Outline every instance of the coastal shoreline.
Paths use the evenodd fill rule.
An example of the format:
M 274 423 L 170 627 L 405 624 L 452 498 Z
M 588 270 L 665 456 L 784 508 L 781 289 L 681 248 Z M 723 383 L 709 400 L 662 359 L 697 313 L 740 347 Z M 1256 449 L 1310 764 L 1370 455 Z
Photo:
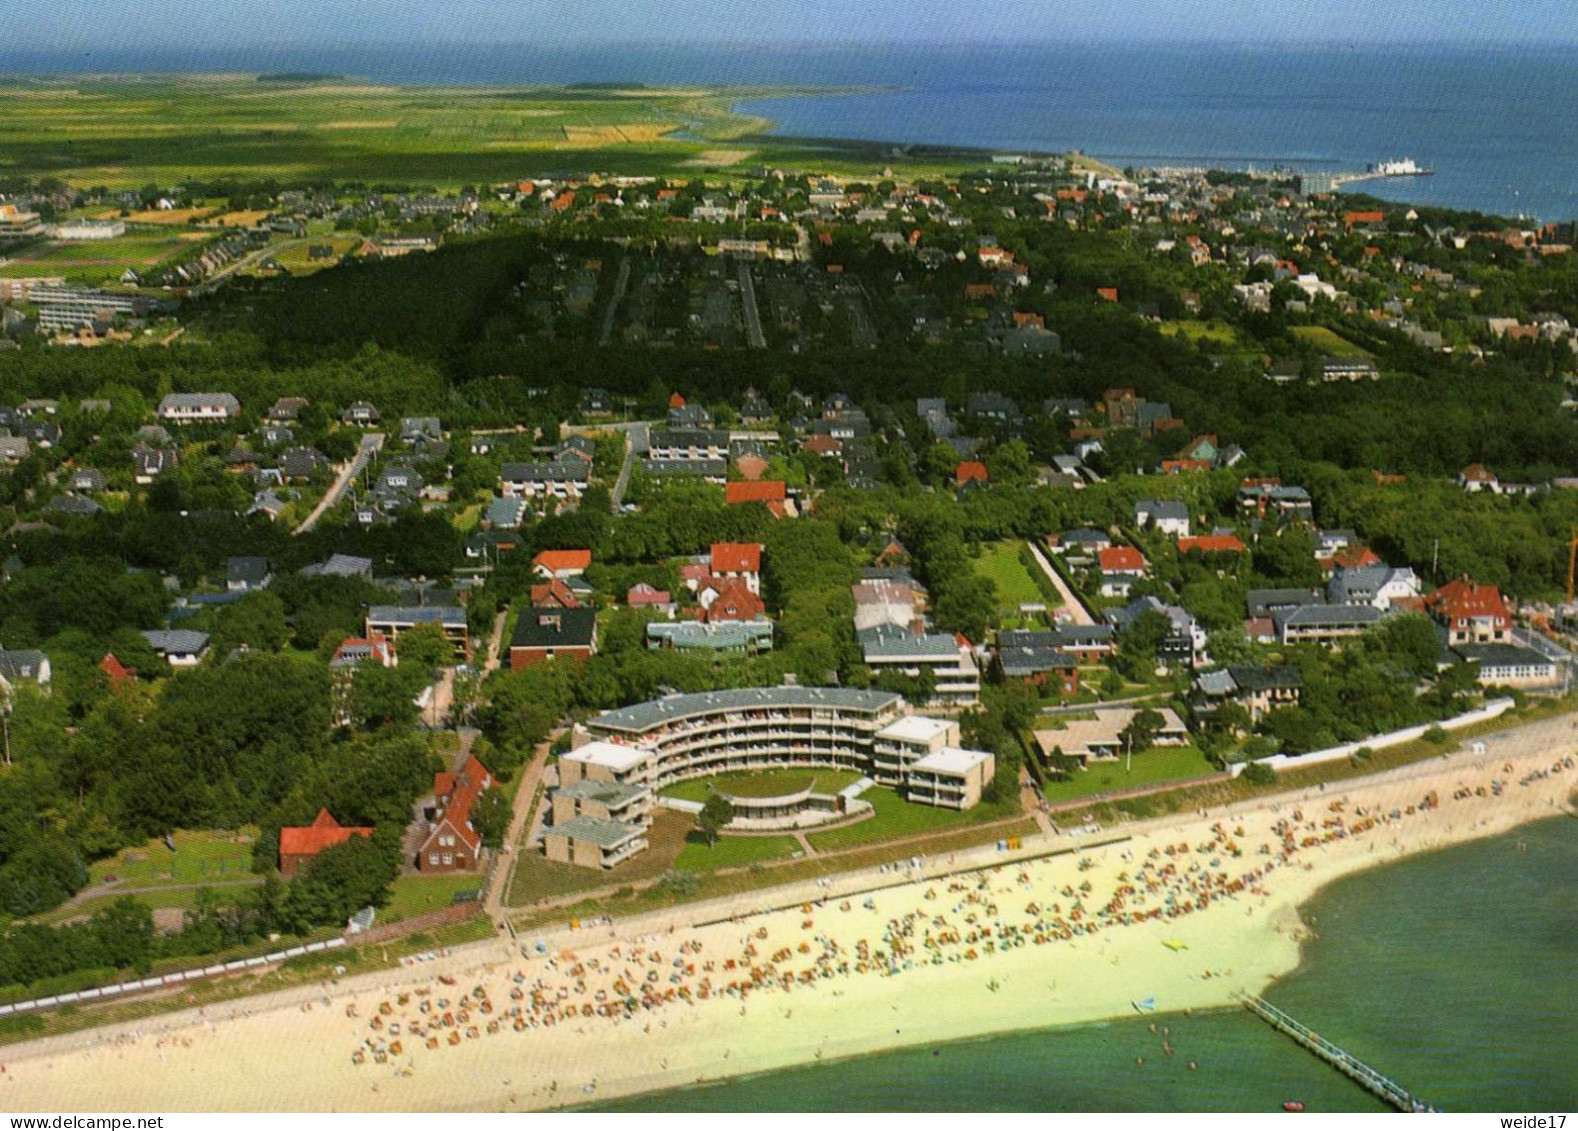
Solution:
M 1068 856 L 1021 862 L 1006 854 L 967 855 L 909 884 L 875 893 L 857 907 L 834 891 L 821 903 L 694 927 L 656 918 L 578 933 L 572 952 L 559 934 L 545 956 L 522 960 L 490 942 L 438 964 L 410 966 L 232 1009 L 170 1015 L 168 1022 L 53 1038 L 9 1049 L 0 1095 L 12 1108 L 258 1109 L 280 1105 L 266 1081 L 288 1068 L 294 1085 L 285 1106 L 295 1109 L 530 1110 L 592 1104 L 916 1046 L 1087 1024 L 1131 1016 L 1135 1002 L 1153 996 L 1157 1014 L 1231 1008 L 1234 990 L 1258 990 L 1298 970 L 1304 960 L 1302 906 L 1331 883 L 1393 860 L 1493 835 L 1566 811 L 1578 772 L 1547 773 L 1574 748 L 1570 719 L 1564 717 L 1496 735 L 1487 754 L 1462 753 L 1329 788 L 1273 796 L 1218 812 L 1158 819 L 1122 829 L 1132 839 Z M 508 1009 L 513 989 L 543 987 L 551 1011 L 593 997 L 618 965 L 669 972 L 676 944 L 692 965 L 733 954 L 742 943 L 766 954 L 835 942 L 846 959 L 875 947 L 874 961 L 786 989 L 766 981 L 741 993 L 660 1005 L 625 1016 L 576 1016 L 555 1026 L 452 1038 L 433 1052 L 416 1045 L 386 1063 L 351 1062 L 381 1008 L 410 1027 L 419 1000 L 477 991 Z M 1210 906 L 1173 917 L 1142 918 L 1045 945 L 1014 943 L 965 961 L 962 944 L 920 947 L 920 936 L 963 930 L 1016 918 L 1023 898 L 1044 904 L 1087 882 L 1093 903 L 1147 875 L 1157 898 L 1207 894 Z M 1231 895 L 1229 882 L 1242 869 L 1285 857 L 1285 863 Z M 1310 827 L 1290 852 L 1285 830 L 1295 814 Z M 887 936 L 910 940 L 880 957 Z M 679 971 L 669 979 L 689 987 L 699 982 Z M 1490 796 L 1491 778 L 1505 779 L 1500 796 Z M 1146 905 L 1138 893 L 1126 897 L 1133 911 Z M 1267 840 L 1285 847 L 1261 856 Z M 1431 791 L 1440 804 L 1418 808 Z

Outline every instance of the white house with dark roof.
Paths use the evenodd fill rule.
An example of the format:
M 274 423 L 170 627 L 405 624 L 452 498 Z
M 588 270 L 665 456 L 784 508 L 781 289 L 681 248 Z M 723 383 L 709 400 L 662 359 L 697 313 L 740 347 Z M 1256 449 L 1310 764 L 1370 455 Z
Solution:
M 221 423 L 237 419 L 241 412 L 241 407 L 236 397 L 229 393 L 172 393 L 162 399 L 157 410 L 158 417 L 162 420 L 180 424 L 203 423 Z

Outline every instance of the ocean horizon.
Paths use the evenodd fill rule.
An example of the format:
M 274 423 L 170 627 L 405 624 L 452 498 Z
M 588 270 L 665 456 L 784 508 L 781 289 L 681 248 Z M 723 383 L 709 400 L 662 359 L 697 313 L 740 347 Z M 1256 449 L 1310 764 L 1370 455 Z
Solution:
M 1356 48 L 1233 45 L 1064 45 L 835 47 L 554 47 L 438 44 L 428 46 L 161 48 L 42 52 L 0 48 L 0 75 L 311 72 L 417 85 L 604 82 L 862 88 L 862 92 L 742 100 L 738 109 L 773 119 L 772 135 L 1046 153 L 1079 150 L 1121 166 L 1170 165 L 1356 172 L 1375 162 L 1411 157 L 1435 175 L 1365 182 L 1352 189 L 1382 198 L 1550 221 L 1578 219 L 1578 47 L 1389 46 Z

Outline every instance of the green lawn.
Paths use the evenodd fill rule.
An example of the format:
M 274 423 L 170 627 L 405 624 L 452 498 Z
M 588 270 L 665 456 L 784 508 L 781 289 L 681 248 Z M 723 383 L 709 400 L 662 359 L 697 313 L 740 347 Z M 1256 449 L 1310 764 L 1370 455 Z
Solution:
M 13 261 L 0 267 L 0 276 L 14 277 L 63 276 L 69 283 L 88 284 L 116 283 L 128 267 L 148 268 L 196 245 L 193 241 L 182 241 L 173 233 L 167 235 L 129 235 L 111 240 L 52 243 L 41 250 L 30 248 L 17 253 Z
M 1233 347 L 1239 343 L 1238 333 L 1234 327 L 1220 321 L 1178 320 L 1163 323 L 1160 328 L 1162 333 L 1171 336 L 1179 336 L 1186 337 L 1197 345 L 1206 344 Z
M 1324 354 L 1340 358 L 1368 358 L 1372 356 L 1370 352 L 1345 339 L 1335 332 L 1325 326 L 1298 326 L 1291 329 L 1292 334 L 1301 341 L 1314 347 Z
M 663 795 L 689 801 L 704 802 L 714 789 L 736 796 L 756 798 L 776 797 L 796 793 L 814 784 L 819 793 L 836 793 L 859 780 L 862 775 L 855 771 L 828 769 L 787 769 L 773 771 L 728 773 L 705 778 L 696 778 L 676 783 L 661 791 Z
M 701 834 L 696 833 L 689 836 L 674 863 L 675 868 L 683 871 L 708 872 L 724 868 L 736 868 L 766 861 L 787 858 L 803 851 L 793 836 L 722 836 L 710 848 Z
M 1055 803 L 1107 792 L 1208 776 L 1219 772 L 1198 749 L 1192 746 L 1160 747 L 1134 755 L 1131 769 L 1126 769 L 1124 761 L 1092 763 L 1088 769 L 1076 771 L 1068 781 L 1048 781 L 1042 789 L 1049 802 Z
M 1000 613 L 1004 621 L 1018 618 L 1020 605 L 1045 602 L 1051 608 L 1055 604 L 1048 601 L 1020 559 L 1023 543 L 1017 540 L 1007 540 L 987 545 L 973 563 L 974 572 L 992 580 L 996 588 Z
M 110 876 L 118 877 L 122 887 L 142 887 L 169 884 L 191 884 L 243 878 L 251 875 L 251 848 L 257 829 L 249 828 L 238 834 L 226 832 L 179 830 L 172 835 L 176 850 L 173 854 L 161 839 L 152 839 L 140 846 L 126 849 L 115 856 L 95 862 L 90 868 L 90 884 L 104 883 Z
M 482 881 L 481 876 L 469 874 L 451 875 L 400 875 L 393 883 L 389 902 L 379 910 L 378 921 L 382 923 L 416 916 L 445 908 L 451 904 L 457 892 L 474 891 L 480 888 Z
M 809 835 L 808 840 L 819 852 L 856 847 L 881 841 L 964 827 L 1010 816 L 1019 811 L 1017 799 L 1001 805 L 982 804 L 967 812 L 962 812 L 907 802 L 890 788 L 876 787 L 866 791 L 860 798 L 873 804 L 876 815 L 852 825 Z

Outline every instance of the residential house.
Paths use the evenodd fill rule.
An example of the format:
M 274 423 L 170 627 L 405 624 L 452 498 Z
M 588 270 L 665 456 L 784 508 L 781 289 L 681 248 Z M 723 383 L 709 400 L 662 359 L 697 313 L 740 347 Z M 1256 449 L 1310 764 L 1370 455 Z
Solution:
M 1497 476 L 1482 464 L 1472 463 L 1464 468 L 1457 477 L 1457 482 L 1466 492 L 1473 493 L 1487 491 L 1493 494 L 1500 494 L 1501 485 Z
M 434 779 L 434 805 L 428 814 L 429 826 L 415 860 L 419 872 L 458 872 L 475 870 L 479 865 L 483 849 L 482 836 L 473 823 L 473 808 L 484 792 L 494 787 L 494 780 L 484 765 L 472 754 L 459 772 L 439 772 Z
M 420 625 L 436 625 L 453 646 L 458 657 L 464 659 L 469 652 L 469 627 L 464 609 L 456 606 L 405 606 L 375 605 L 370 607 L 364 621 L 364 629 L 367 636 L 382 634 L 398 642 L 401 634 Z
M 1139 618 L 1149 612 L 1158 614 L 1166 618 L 1170 625 L 1169 633 L 1159 642 L 1156 652 L 1158 663 L 1165 666 L 1179 666 L 1198 667 L 1208 663 L 1206 630 L 1193 616 L 1180 606 L 1166 604 L 1152 595 L 1131 600 L 1127 605 L 1107 611 L 1106 618 L 1119 637 L 1130 629 Z
M 989 473 L 984 463 L 978 461 L 968 460 L 957 463 L 955 474 L 955 483 L 958 488 L 963 488 L 972 484 L 984 485 L 989 479 Z
M 1116 546 L 1101 550 L 1096 554 L 1101 577 L 1101 595 L 1108 597 L 1122 597 L 1127 596 L 1134 582 L 1147 574 L 1148 563 L 1139 549 L 1128 546 Z
M 762 545 L 753 543 L 713 543 L 710 550 L 709 571 L 712 577 L 718 579 L 737 579 L 743 582 L 752 593 L 759 595 L 761 590 L 760 571 Z
M 142 634 L 152 650 L 162 658 L 172 667 L 194 667 L 208 655 L 210 638 L 207 633 L 191 630 L 144 630 Z
M 272 580 L 269 560 L 265 557 L 257 556 L 233 556 L 227 559 L 226 568 L 226 587 L 228 592 L 245 593 L 266 588 Z
M 675 604 L 669 591 L 658 589 L 646 582 L 639 582 L 627 591 L 626 602 L 629 607 L 651 609 L 662 612 L 671 617 L 674 615 Z
M 590 567 L 592 560 L 592 551 L 583 549 L 545 550 L 538 553 L 533 559 L 533 570 L 537 575 L 546 579 L 558 578 L 562 580 L 580 576 Z
M 765 602 L 740 579 L 719 579 L 710 577 L 698 587 L 698 598 L 705 611 L 705 618 L 708 623 L 748 621 L 757 621 L 765 618 Z
M 371 838 L 374 832 L 373 827 L 344 827 L 325 808 L 321 808 L 311 825 L 303 827 L 282 827 L 279 832 L 279 869 L 282 877 L 289 879 L 301 868 L 310 865 L 323 850 L 346 843 L 354 837 Z
M 588 607 L 565 608 L 551 606 L 527 608 L 519 613 L 509 648 L 510 669 L 516 671 L 561 658 L 586 659 L 596 653 L 597 633 L 596 610 Z
M 376 426 L 381 423 L 381 415 L 378 409 L 372 403 L 365 401 L 357 401 L 348 405 L 342 410 L 340 417 L 342 424 L 352 427 L 367 427 Z
M 1190 533 L 1190 519 L 1187 506 L 1182 502 L 1171 500 L 1143 500 L 1134 505 L 1134 524 L 1141 529 L 1154 529 L 1164 534 L 1177 538 L 1187 537 Z
M 1224 703 L 1232 702 L 1242 706 L 1248 712 L 1251 724 L 1257 723 L 1270 711 L 1284 707 L 1296 706 L 1301 702 L 1303 689 L 1302 674 L 1298 668 L 1287 665 L 1232 665 L 1226 668 L 1200 673 L 1193 682 L 1197 709 L 1204 714 L 1215 713 Z
M 1337 605 L 1317 603 L 1279 611 L 1273 614 L 1276 640 L 1285 645 L 1299 643 L 1333 644 L 1361 635 L 1380 621 L 1386 613 L 1372 605 Z
M 1370 604 L 1382 610 L 1389 609 L 1397 601 L 1411 602 L 1420 596 L 1421 581 L 1410 567 L 1395 568 L 1379 564 L 1350 568 L 1339 566 L 1334 569 L 1327 585 L 1328 601 L 1333 604 Z
M 82 468 L 72 472 L 67 481 L 67 489 L 73 492 L 87 494 L 104 490 L 107 486 L 107 480 L 103 473 L 95 468 Z
M 960 705 L 976 703 L 979 698 L 981 676 L 968 640 L 950 633 L 914 631 L 907 627 L 880 625 L 861 630 L 857 634 L 865 664 L 879 677 L 886 671 L 913 678 L 928 672 L 933 682 L 932 702 Z
M 1153 740 L 1153 746 L 1181 746 L 1188 742 L 1188 730 L 1173 708 L 1099 707 L 1092 712 L 1093 718 L 1069 718 L 1061 729 L 1036 730 L 1033 737 L 1045 758 L 1059 751 L 1085 766 L 1094 761 L 1115 761 L 1125 756 L 1143 754 L 1128 748 L 1125 731 L 1141 709 L 1155 710 L 1161 717 L 1161 724 Z
M 0 649 L 0 691 L 9 699 L 13 688 L 18 684 L 26 682 L 47 688 L 52 678 L 52 671 L 49 659 L 43 652 L 35 649 Z
M 545 462 L 511 462 L 502 464 L 500 475 L 500 493 L 507 498 L 578 500 L 584 494 L 589 484 L 589 465 L 582 461 L 570 459 Z
M 174 449 L 154 447 L 140 441 L 130 452 L 134 470 L 134 481 L 140 485 L 148 485 L 158 476 L 173 468 L 178 461 Z
M 725 500 L 727 505 L 739 505 L 755 502 L 763 503 L 776 517 L 793 516 L 793 502 L 788 499 L 786 483 L 776 480 L 760 480 L 756 481 L 729 481 L 725 487 Z
M 1497 586 L 1482 585 L 1463 576 L 1448 583 L 1424 598 L 1425 609 L 1446 629 L 1446 643 L 1450 647 L 1466 644 L 1510 643 L 1511 635 L 1511 617 Z
M 157 409 L 157 415 L 161 420 L 182 424 L 225 422 L 239 418 L 241 410 L 239 402 L 231 393 L 171 393 L 162 399 Z

